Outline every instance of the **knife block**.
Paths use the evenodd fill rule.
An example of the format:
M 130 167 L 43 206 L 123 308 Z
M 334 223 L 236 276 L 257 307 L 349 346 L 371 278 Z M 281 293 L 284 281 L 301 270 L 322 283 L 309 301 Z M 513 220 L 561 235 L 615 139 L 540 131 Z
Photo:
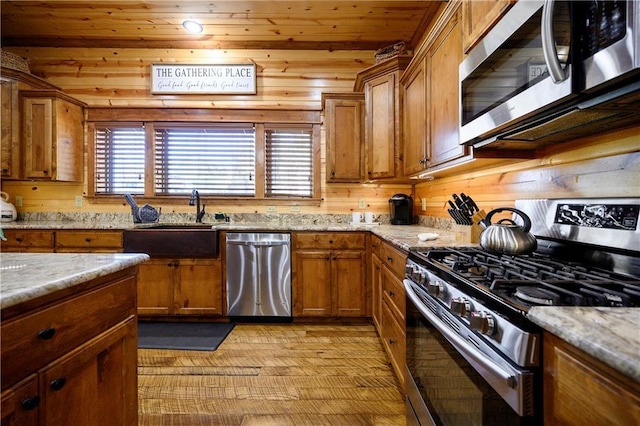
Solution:
M 479 243 L 480 237 L 480 233 L 482 232 L 482 228 L 478 224 L 470 225 L 464 225 L 454 224 L 455 239 L 456 243 L 472 244 Z

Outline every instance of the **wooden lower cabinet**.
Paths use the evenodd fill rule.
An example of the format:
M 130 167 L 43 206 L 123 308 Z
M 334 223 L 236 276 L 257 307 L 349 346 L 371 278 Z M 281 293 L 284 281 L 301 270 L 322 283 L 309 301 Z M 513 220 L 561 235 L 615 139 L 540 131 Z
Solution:
M 122 252 L 123 246 L 123 232 L 118 230 L 65 230 L 61 231 L 56 231 L 55 235 L 56 245 L 56 252 L 71 252 L 94 253 L 113 253 Z
M 54 231 L 50 230 L 9 229 L 4 229 L 3 232 L 7 241 L 0 241 L 0 251 L 5 252 L 54 252 Z
M 142 316 L 161 315 L 222 315 L 222 287 L 221 262 L 220 258 L 212 259 L 169 259 L 153 258 L 139 266 L 138 285 L 138 314 Z
M 543 346 L 544 360 L 543 386 L 544 390 L 544 416 L 545 424 L 552 425 L 636 425 L 640 424 L 640 384 L 550 333 L 545 333 Z
M 380 268 L 378 272 L 378 287 L 377 294 L 374 299 L 378 298 L 379 309 L 378 332 L 402 390 L 405 391 L 406 338 L 405 328 L 406 302 L 403 281 L 407 254 L 404 250 L 399 249 L 384 241 L 380 241 Z
M 381 340 L 400 385 L 401 389 L 405 391 L 406 337 L 406 298 L 403 283 L 407 253 L 385 242 L 374 237 L 371 247 L 379 246 L 379 265 L 377 267 L 375 249 L 372 258 L 372 274 L 378 276 L 371 279 L 375 286 L 373 300 L 375 301 L 374 312 L 378 309 L 378 317 L 377 322 L 374 315 L 374 322 L 378 330 Z
M 32 307 L 24 312 L 16 311 L 4 318 L 1 326 L 2 384 L 2 402 L 1 425 L 95 425 L 100 424 L 137 425 L 137 321 L 135 313 L 135 267 L 111 275 L 80 286 L 86 290 L 40 307 Z
M 296 233 L 294 237 L 293 288 L 294 316 L 303 317 L 364 317 L 369 315 L 366 273 L 366 233 Z
M 380 257 L 380 248 L 382 244 L 382 240 L 375 235 L 371 237 L 371 251 L 370 272 L 370 276 L 372 295 L 372 307 L 371 309 L 373 322 L 377 329 L 381 329 L 381 314 L 382 294 L 381 279 L 382 263 Z

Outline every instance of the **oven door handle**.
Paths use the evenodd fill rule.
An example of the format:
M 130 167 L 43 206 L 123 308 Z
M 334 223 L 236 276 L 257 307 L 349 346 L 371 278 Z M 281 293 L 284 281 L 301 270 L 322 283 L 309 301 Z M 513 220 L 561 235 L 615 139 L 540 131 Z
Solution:
M 428 309 L 415 293 L 412 288 L 413 284 L 408 285 L 405 281 L 406 294 L 412 300 L 413 304 L 420 312 L 469 362 L 473 364 L 476 369 L 480 368 L 487 371 L 504 382 L 507 387 L 512 388 L 517 387 L 517 380 L 515 376 L 490 360 L 454 332 Z

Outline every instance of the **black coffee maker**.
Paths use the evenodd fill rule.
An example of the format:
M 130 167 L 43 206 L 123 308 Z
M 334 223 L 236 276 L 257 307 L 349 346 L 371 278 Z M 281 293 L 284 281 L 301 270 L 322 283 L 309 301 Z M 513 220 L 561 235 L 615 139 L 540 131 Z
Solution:
M 390 217 L 390 223 L 393 225 L 409 225 L 413 223 L 413 199 L 411 196 L 404 194 L 395 194 L 389 199 Z

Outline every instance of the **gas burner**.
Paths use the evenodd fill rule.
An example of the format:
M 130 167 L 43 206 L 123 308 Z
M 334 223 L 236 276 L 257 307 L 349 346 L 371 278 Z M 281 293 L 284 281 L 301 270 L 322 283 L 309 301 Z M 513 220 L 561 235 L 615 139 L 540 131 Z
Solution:
M 561 298 L 558 294 L 548 290 L 532 286 L 521 286 L 516 288 L 514 296 L 519 299 L 526 302 L 537 305 L 542 305 L 551 306 L 559 304 Z

